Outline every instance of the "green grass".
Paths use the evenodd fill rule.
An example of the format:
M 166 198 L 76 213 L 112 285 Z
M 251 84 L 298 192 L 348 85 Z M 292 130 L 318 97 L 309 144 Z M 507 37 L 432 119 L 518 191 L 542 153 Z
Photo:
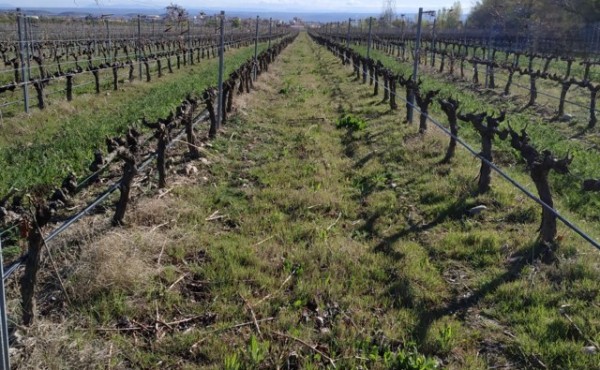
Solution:
M 98 95 L 93 94 L 76 97 L 73 102 L 60 102 L 43 111 L 35 111 L 29 115 L 22 114 L 13 118 L 4 120 L 2 134 L 0 134 L 0 160 L 4 165 L 0 175 L 0 194 L 5 194 L 10 187 L 25 189 L 38 185 L 58 185 L 63 177 L 72 170 L 80 176 L 86 173 L 87 167 L 93 158 L 93 152 L 95 148 L 105 149 L 103 141 L 104 137 L 123 133 L 129 127 L 145 116 L 150 121 L 161 117 L 165 117 L 191 92 L 201 93 L 204 88 L 217 84 L 217 59 L 210 59 L 184 68 L 171 75 L 167 73 L 160 79 L 154 78 L 150 84 L 135 83 L 118 92 L 104 92 Z M 226 55 L 225 74 L 230 73 L 254 53 L 253 46 L 240 49 L 233 49 Z M 259 52 L 266 48 L 266 44 L 260 44 Z
M 423 73 L 419 77 L 424 81 L 421 88 L 425 91 L 441 89 L 440 97 L 453 97 L 461 102 L 461 112 L 497 112 L 501 110 L 509 111 L 508 120 L 515 131 L 526 126 L 534 146 L 540 150 L 550 149 L 558 158 L 570 153 L 575 157 L 570 167 L 571 175 L 564 176 L 551 174 L 551 184 L 558 200 L 556 207 L 566 216 L 572 214 L 583 221 L 579 225 L 598 240 L 600 236 L 598 229 L 592 226 L 600 220 L 600 198 L 594 194 L 581 191 L 582 180 L 588 178 L 598 178 L 600 174 L 600 153 L 589 147 L 592 143 L 585 141 L 586 135 L 593 139 L 596 135 L 593 133 L 585 134 L 581 140 L 570 136 L 576 135 L 576 130 L 563 127 L 564 123 L 546 122 L 533 111 L 515 112 L 516 106 L 511 100 L 489 100 L 483 95 L 477 94 L 468 88 L 468 84 L 455 83 Z M 499 166 L 527 187 L 532 193 L 537 194 L 530 178 L 523 172 L 524 166 L 519 154 L 511 148 L 507 141 L 494 140 L 494 157 L 503 159 Z M 412 65 L 399 63 L 395 59 L 378 50 L 371 50 L 372 58 L 381 60 L 385 66 L 408 77 L 412 72 Z M 480 148 L 480 139 L 470 124 L 459 121 L 460 135 L 474 148 Z M 447 124 L 446 116 L 436 103 L 430 109 L 430 115 L 440 122 Z M 366 56 L 366 47 L 355 46 L 356 50 Z M 404 89 L 398 88 L 399 93 L 404 97 Z
M 129 227 L 94 238 L 95 242 L 80 246 L 82 259 L 65 278 L 66 291 L 72 292 L 74 302 L 62 318 L 41 315 L 39 326 L 56 328 L 55 319 L 66 332 L 52 343 L 67 343 L 71 346 L 35 346 L 24 363 L 34 367 L 38 358 L 52 358 L 57 367 L 78 367 L 94 342 L 94 353 L 87 363 L 99 367 L 164 368 L 193 369 L 332 368 L 323 354 L 332 358 L 339 369 L 431 369 L 435 366 L 450 369 L 525 368 L 580 369 L 598 369 L 599 354 L 585 354 L 584 347 L 600 339 L 598 254 L 561 227 L 562 240 L 558 250 L 559 264 L 546 265 L 535 258 L 539 209 L 506 183 L 498 180 L 488 195 L 474 195 L 478 163 L 461 150 L 452 165 L 438 165 L 445 152 L 446 138 L 432 130 L 426 136 L 415 136 L 415 126 L 402 124 L 403 111 L 392 112 L 329 53 L 301 34 L 259 82 L 260 88 L 240 103 L 240 109 L 210 149 L 210 165 L 202 168 L 199 178 L 180 180 L 171 193 L 160 199 L 140 200 L 129 217 Z M 362 130 L 338 130 L 335 124 L 346 114 L 368 123 Z M 155 330 L 156 318 L 165 323 L 200 315 L 205 318 L 192 324 Z M 120 332 L 112 330 L 124 319 L 146 325 L 147 329 Z M 468 216 L 467 209 L 482 204 L 489 208 L 478 216 Z M 64 300 L 57 284 L 48 295 Z M 217 210 L 223 218 L 209 219 Z

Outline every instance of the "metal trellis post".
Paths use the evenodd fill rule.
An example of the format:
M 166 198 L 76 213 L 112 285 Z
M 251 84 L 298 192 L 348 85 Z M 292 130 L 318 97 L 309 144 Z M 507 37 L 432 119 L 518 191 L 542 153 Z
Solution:
M 352 19 L 350 17 L 348 20 L 348 24 L 346 40 L 346 45 L 349 49 L 350 45 L 350 39 L 351 23 Z
M 9 355 L 9 338 L 8 333 L 7 314 L 6 307 L 5 290 L 4 281 L 0 281 L 0 286 L 0 352 L 0 370 L 10 370 Z M 0 254 L 0 276 L 4 276 L 3 265 L 3 260 L 1 252 Z M 2 249 L 1 239 L 0 241 L 0 252 Z
M 256 19 L 255 43 L 253 66 L 253 80 L 256 80 L 257 76 L 257 62 L 258 46 L 258 42 L 259 22 L 259 16 L 257 16 Z
M 404 43 L 404 39 L 405 25 L 404 14 L 401 15 L 402 20 L 401 27 L 401 43 Z
M 23 38 L 23 31 L 22 22 L 24 18 L 21 12 L 20 8 L 17 8 L 17 21 L 19 41 L 19 51 L 21 70 L 21 77 L 24 95 L 24 109 L 26 113 L 29 113 L 29 102 L 28 81 L 28 77 L 26 74 L 27 70 L 25 64 L 24 45 L 25 41 Z
M 142 53 L 141 46 L 142 48 L 141 41 L 141 15 L 138 15 L 138 20 L 137 18 L 138 24 L 137 23 L 138 29 L 138 62 L 139 78 L 141 82 L 142 80 Z
M 221 10 L 220 27 L 220 37 L 219 60 L 218 88 L 218 99 L 217 122 L 217 131 L 221 125 L 222 114 L 223 98 L 223 85 L 224 63 L 224 30 L 225 24 L 224 20 L 225 16 L 225 12 Z
M 414 58 L 413 71 L 412 78 L 414 83 L 416 84 L 418 80 L 418 67 L 420 56 L 420 43 L 422 22 L 423 8 L 419 8 L 418 18 L 416 39 L 415 43 Z M 413 121 L 413 108 L 415 101 L 414 91 L 411 91 L 408 101 L 408 107 L 407 118 L 410 123 L 414 122 Z
M 187 30 L 188 50 L 190 60 L 190 64 L 194 63 L 193 62 L 193 61 L 192 40 L 190 26 L 190 18 L 188 18 L 187 23 Z
M 270 18 L 269 21 L 269 31 L 268 48 L 272 47 L 271 46 L 271 42 L 272 30 L 272 18 Z
M 112 62 L 112 55 L 111 44 L 110 31 L 108 19 L 105 19 L 106 28 L 108 44 L 108 61 L 111 62 Z
M 600 41 L 600 27 L 597 25 L 595 25 L 596 32 L 596 36 L 594 44 L 594 54 L 597 54 L 598 52 L 598 45 Z
M 26 37 L 26 57 L 28 76 L 31 76 L 31 65 L 30 58 L 31 60 L 31 55 L 33 55 L 33 36 L 31 28 L 32 28 L 31 23 L 31 18 L 25 16 L 24 23 L 24 29 Z M 42 77 L 41 75 L 40 78 Z
M 493 22 L 490 27 L 488 38 L 487 48 L 485 57 L 488 64 L 486 66 L 485 84 L 484 87 L 487 88 L 489 87 L 489 83 L 491 71 L 491 66 L 489 63 L 491 63 L 491 52 L 492 42 L 493 26 Z
M 432 52 L 431 59 L 431 66 L 433 67 L 435 63 L 435 54 L 436 34 L 436 29 L 437 17 L 434 19 L 432 31 L 432 37 L 431 54 Z
M 370 56 L 370 53 L 372 41 L 372 23 L 373 17 L 370 17 L 369 20 L 368 40 L 367 51 L 367 58 L 371 57 Z
M 92 55 L 98 55 L 97 41 L 96 30 L 96 18 L 92 18 L 92 26 L 93 40 L 94 50 Z

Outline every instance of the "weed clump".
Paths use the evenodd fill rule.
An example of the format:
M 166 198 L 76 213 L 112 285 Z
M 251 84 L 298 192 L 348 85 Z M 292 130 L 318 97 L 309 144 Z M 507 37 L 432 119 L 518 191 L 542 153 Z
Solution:
M 337 120 L 336 128 L 340 129 L 345 128 L 352 131 L 356 131 L 365 129 L 367 125 L 365 121 L 350 114 L 346 114 Z

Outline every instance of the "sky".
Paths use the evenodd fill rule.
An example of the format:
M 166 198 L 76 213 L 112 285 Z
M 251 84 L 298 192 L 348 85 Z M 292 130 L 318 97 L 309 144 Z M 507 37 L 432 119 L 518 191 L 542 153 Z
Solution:
M 293 11 L 312 12 L 342 12 L 355 11 L 379 13 L 383 8 L 384 0 L 328 0 L 324 1 L 306 0 L 195 0 L 171 0 L 173 2 L 186 8 L 199 9 L 248 10 L 263 10 L 287 12 Z M 167 0 L 97 0 L 97 3 L 93 0 L 0 0 L 0 4 L 27 7 L 44 7 L 95 8 L 124 7 L 147 8 L 162 11 L 171 1 Z M 422 0 L 418 2 L 412 2 L 400 0 L 395 0 L 397 13 L 413 13 L 418 11 L 418 7 L 422 7 L 426 10 L 433 10 L 451 7 L 455 0 Z M 471 7 L 476 0 L 461 0 L 463 11 Z

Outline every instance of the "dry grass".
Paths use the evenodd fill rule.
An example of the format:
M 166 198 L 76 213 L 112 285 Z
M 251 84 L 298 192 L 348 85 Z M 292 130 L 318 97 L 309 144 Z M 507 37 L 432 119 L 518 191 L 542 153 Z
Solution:
M 174 215 L 174 210 L 167 197 L 161 198 L 155 198 L 147 199 L 134 205 L 134 212 L 129 212 L 128 219 L 133 225 L 146 226 L 153 226 L 160 225 L 171 222 Z M 170 184 L 174 181 L 170 179 Z
M 140 301 L 145 292 L 150 291 L 164 267 L 156 261 L 177 238 L 171 236 L 163 217 L 168 214 L 167 210 L 175 208 L 167 199 L 143 199 L 136 205 L 137 211 L 126 228 L 116 229 L 100 236 L 93 234 L 110 220 L 105 216 L 95 216 L 78 224 L 52 246 L 55 258 L 79 251 L 79 256 L 60 260 L 59 270 L 66 274 L 65 287 L 73 306 L 69 306 L 56 282 L 41 284 L 38 298 L 40 311 L 35 323 L 29 328 L 19 327 L 15 334 L 16 339 L 11 350 L 11 362 L 19 368 L 28 369 L 75 369 L 126 368 L 118 357 L 120 350 L 111 339 L 113 332 L 109 331 L 99 337 L 96 331 L 104 325 L 110 310 L 119 309 L 111 305 L 117 305 L 127 313 L 127 307 L 144 306 Z M 55 280 L 55 273 L 47 261 L 41 277 L 46 282 Z M 78 313 L 78 307 L 95 307 L 93 317 Z M 18 314 L 18 301 L 14 299 L 10 302 L 14 312 Z M 72 245 L 77 238 L 82 239 L 75 249 Z M 18 292 L 11 292 L 13 297 Z
M 105 368 L 116 355 L 118 350 L 108 341 L 98 337 L 87 337 L 84 332 L 71 332 L 70 323 L 56 324 L 41 320 L 25 330 L 17 332 L 18 338 L 16 345 L 11 348 L 11 363 L 13 368 L 24 369 L 47 369 L 51 370 L 66 369 L 96 369 Z
M 152 262 L 154 254 L 159 252 L 162 244 L 159 240 L 165 237 L 155 233 L 112 233 L 84 248 L 69 285 L 68 290 L 74 294 L 74 298 L 79 301 L 88 301 L 108 291 L 114 291 L 131 293 L 136 291 L 143 290 L 145 285 L 149 284 L 156 273 L 156 269 Z

